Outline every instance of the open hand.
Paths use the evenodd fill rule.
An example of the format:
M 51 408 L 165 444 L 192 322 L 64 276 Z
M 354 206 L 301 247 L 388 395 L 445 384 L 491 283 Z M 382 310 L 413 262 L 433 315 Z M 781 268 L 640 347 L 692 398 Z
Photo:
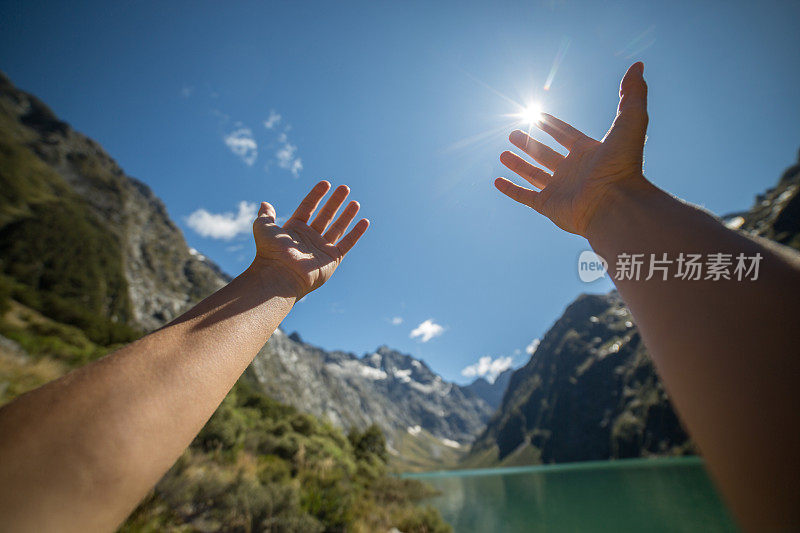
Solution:
M 648 120 L 646 107 L 647 87 L 643 78 L 643 64 L 639 62 L 630 67 L 623 78 L 620 88 L 620 102 L 615 120 L 602 141 L 595 140 L 557 118 L 544 114 L 537 126 L 552 137 L 570 152 L 566 156 L 533 139 L 521 130 L 513 131 L 509 138 L 512 143 L 552 172 L 552 174 L 531 164 L 519 156 L 509 151 L 503 152 L 500 157 L 502 163 L 540 191 L 519 186 L 504 178 L 497 178 L 495 185 L 502 193 L 550 218 L 555 224 L 566 231 L 585 236 L 596 211 L 607 208 L 608 192 L 617 187 L 636 184 L 644 180 L 642 173 L 643 151 Z
M 253 226 L 254 236 L 257 250 L 256 261 L 279 268 L 288 274 L 291 282 L 296 286 L 297 296 L 301 297 L 319 287 L 328 280 L 346 255 L 368 228 L 369 220 L 361 219 L 348 234 L 342 237 L 359 210 L 359 202 L 351 201 L 337 219 L 331 224 L 337 212 L 349 194 L 349 187 L 342 185 L 337 188 L 309 225 L 310 217 L 332 185 L 326 181 L 321 181 L 314 186 L 289 219 L 281 228 L 276 222 L 276 211 L 270 203 L 263 202 Z

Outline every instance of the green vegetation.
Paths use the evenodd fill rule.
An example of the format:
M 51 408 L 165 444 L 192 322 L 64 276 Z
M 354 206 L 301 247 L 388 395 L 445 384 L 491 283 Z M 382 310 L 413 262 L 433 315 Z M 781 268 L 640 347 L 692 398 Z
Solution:
M 386 464 L 387 454 L 383 433 L 374 425 L 363 432 L 351 431 L 348 437 L 329 424 L 271 400 L 256 389 L 245 377 L 237 384 L 186 452 L 157 486 L 152 496 L 141 505 L 130 519 L 126 528 L 170 529 L 182 523 L 201 524 L 212 530 L 253 531 L 362 531 L 387 530 L 394 526 L 405 532 L 437 532 L 450 530 L 434 510 L 417 508 L 413 503 L 431 495 L 430 489 L 418 482 L 389 476 Z
M 131 319 L 130 304 L 118 238 L 92 212 L 86 204 L 53 169 L 43 162 L 25 142 L 31 134 L 0 112 L 0 272 L 6 276 L 2 283 L 11 297 L 59 322 L 79 327 L 94 343 L 105 345 L 130 341 L 140 336 L 140 332 L 125 323 Z

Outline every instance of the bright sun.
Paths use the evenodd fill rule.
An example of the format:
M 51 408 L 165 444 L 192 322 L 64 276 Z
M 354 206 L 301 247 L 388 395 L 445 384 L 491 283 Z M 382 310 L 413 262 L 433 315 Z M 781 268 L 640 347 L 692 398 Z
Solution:
M 523 123 L 531 125 L 535 124 L 541 120 L 542 108 L 538 102 L 534 102 L 529 104 L 517 115 Z

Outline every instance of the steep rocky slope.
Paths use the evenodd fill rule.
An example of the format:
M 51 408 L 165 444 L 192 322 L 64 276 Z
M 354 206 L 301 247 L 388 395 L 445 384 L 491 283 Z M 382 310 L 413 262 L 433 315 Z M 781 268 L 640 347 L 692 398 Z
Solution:
M 180 231 L 170 219 L 163 204 L 144 183 L 125 175 L 111 157 L 96 143 L 57 118 L 47 106 L 35 97 L 18 89 L 0 72 L 0 245 L 3 271 L 22 284 L 66 301 L 81 304 L 88 294 L 97 296 L 90 306 L 93 312 L 144 330 L 154 329 L 177 315 L 191 304 L 223 285 L 229 279 L 215 265 L 191 253 Z
M 529 464 L 691 453 L 693 448 L 668 399 L 629 312 L 616 293 L 604 295 L 582 295 L 566 309 L 562 316 L 547 333 L 530 361 L 512 375 L 500 408 L 493 416 L 486 429 L 476 440 L 464 464 L 472 466 L 502 464 Z M 726 216 L 725 221 L 730 227 L 800 249 L 800 163 L 788 168 L 775 187 L 758 196 L 751 210 Z
M 725 217 L 728 227 L 737 228 L 747 233 L 769 239 L 796 250 L 800 250 L 800 153 L 798 153 L 798 161 L 784 172 L 776 186 L 757 196 L 755 204 L 746 212 L 732 214 Z
M 688 439 L 672 409 L 627 308 L 616 294 L 606 295 L 582 295 L 568 307 L 562 316 L 546 334 L 529 363 L 513 374 L 500 408 L 472 449 L 469 461 L 478 464 L 491 464 L 498 461 L 508 464 L 546 463 L 629 457 L 651 454 L 683 453 L 690 450 Z

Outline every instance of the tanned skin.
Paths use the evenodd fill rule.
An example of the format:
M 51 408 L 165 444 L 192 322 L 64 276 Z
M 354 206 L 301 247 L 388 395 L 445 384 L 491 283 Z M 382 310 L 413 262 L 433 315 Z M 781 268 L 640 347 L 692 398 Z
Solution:
M 647 87 L 643 77 L 643 63 L 631 65 L 620 85 L 620 102 L 613 125 L 600 142 L 556 118 L 545 114 L 537 126 L 566 149 L 566 156 L 518 131 L 511 133 L 509 141 L 544 167 L 537 167 L 510 151 L 502 152 L 500 161 L 534 187 L 526 188 L 500 177 L 494 183 L 502 193 L 544 215 L 565 231 L 586 237 L 594 250 L 609 262 L 609 272 L 616 272 L 618 254 L 642 254 L 675 259 L 682 253 L 762 254 L 758 280 L 689 281 L 673 277 L 645 279 L 613 281 L 631 311 L 673 403 L 706 460 L 710 472 L 741 526 L 750 531 L 796 530 L 800 525 L 800 403 L 798 397 L 800 374 L 800 316 L 796 309 L 800 290 L 800 263 L 796 254 L 777 245 L 726 228 L 717 218 L 660 190 L 643 176 L 643 152 L 647 123 Z

